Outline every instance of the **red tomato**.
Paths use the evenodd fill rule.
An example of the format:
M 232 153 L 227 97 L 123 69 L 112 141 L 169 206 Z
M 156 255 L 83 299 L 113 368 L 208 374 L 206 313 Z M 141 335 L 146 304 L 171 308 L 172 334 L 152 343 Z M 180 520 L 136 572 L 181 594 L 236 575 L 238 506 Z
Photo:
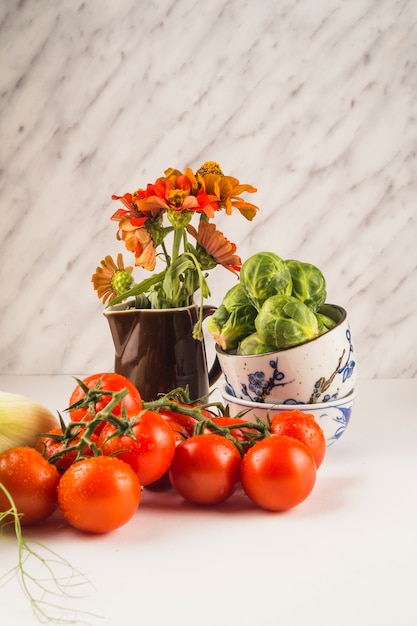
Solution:
M 258 431 L 255 429 L 251 429 L 248 427 L 243 428 L 239 428 L 239 426 L 246 425 L 249 423 L 242 418 L 225 416 L 220 416 L 218 417 L 212 417 L 212 421 L 219 426 L 231 426 L 236 425 L 237 428 L 229 429 L 229 433 L 241 444 L 245 452 L 250 446 L 250 434 L 256 434 Z
M 170 426 L 173 432 L 175 441 L 175 445 L 178 445 L 188 437 L 188 434 L 186 428 L 179 423 L 177 422 L 172 419 L 165 419 L 166 423 Z
M 319 468 L 326 454 L 326 440 L 322 429 L 311 414 L 307 414 L 299 410 L 293 409 L 277 414 L 272 418 L 270 430 L 271 434 L 278 435 L 287 435 L 300 440 L 310 449 L 315 459 L 316 467 Z
M 241 468 L 241 481 L 243 489 L 251 500 L 260 507 L 273 511 L 281 511 L 289 509 L 299 504 L 306 499 L 313 489 L 316 478 L 316 466 L 314 458 L 307 446 L 298 440 L 287 436 L 271 436 L 257 442 L 243 457 Z
M 172 420 L 179 424 L 185 428 L 188 435 L 191 436 L 194 434 L 194 429 L 197 422 L 198 424 L 198 420 L 191 416 L 183 413 L 174 411 L 167 409 L 159 409 L 160 415 L 166 419 Z M 207 410 L 202 409 L 202 415 L 205 417 L 212 418 L 212 414 Z M 188 405 L 180 403 L 177 403 L 179 407 L 194 408 L 199 405 Z
M 105 456 L 98 456 L 81 460 L 71 465 L 62 476 L 58 488 L 58 503 L 62 514 L 69 524 L 83 531 L 93 533 L 106 533 L 114 530 L 124 525 L 133 517 L 139 506 L 141 497 L 141 487 L 137 476 L 130 466 L 117 458 Z
M 176 449 L 174 458 L 169 471 L 169 478 L 175 490 L 185 499 L 193 503 L 203 505 L 213 505 L 225 501 L 235 490 L 239 477 L 239 472 L 241 461 L 241 457 L 236 447 L 231 441 L 220 435 L 212 434 L 202 434 L 191 437 L 180 444 Z
M 72 441 L 62 440 L 62 428 L 53 429 L 44 435 L 38 437 L 34 447 L 49 461 L 55 454 L 62 454 L 53 463 L 59 471 L 64 472 L 74 462 L 77 456 L 77 450 L 73 450 L 68 452 L 64 452 L 65 448 L 68 448 L 78 444 L 82 435 L 85 430 L 82 426 L 76 428 L 81 428 Z M 82 457 L 94 455 L 91 449 L 86 443 L 82 449 Z M 97 436 L 94 432 L 90 439 L 97 443 Z
M 121 416 L 121 407 L 123 402 L 128 417 L 132 417 L 138 414 L 142 408 L 142 400 L 139 392 L 135 386 L 125 377 L 116 373 L 98 373 L 84 378 L 82 382 L 90 389 L 95 387 L 100 379 L 99 389 L 114 392 L 127 388 L 128 392 L 123 399 L 113 410 L 114 415 Z M 69 410 L 70 416 L 72 421 L 91 420 L 92 416 L 91 412 L 87 406 L 80 408 Z M 70 407 L 85 397 L 85 393 L 80 385 L 77 385 L 70 396 L 69 405 Z M 103 396 L 95 402 L 94 411 L 96 413 L 104 409 L 113 397 L 109 394 Z M 99 433 L 104 423 L 98 426 L 96 432 Z
M 98 445 L 104 455 L 115 456 L 128 463 L 137 474 L 141 485 L 145 486 L 159 479 L 169 468 L 175 452 L 175 437 L 172 429 L 160 415 L 153 411 L 147 410 L 140 413 L 132 422 L 131 429 L 133 436 L 126 434 L 115 434 L 116 429 L 111 423 L 106 423 L 99 436 Z
M 21 514 L 20 522 L 23 527 L 40 522 L 50 516 L 55 510 L 57 506 L 57 487 L 60 479 L 60 475 L 56 467 L 52 465 L 36 450 L 30 447 L 14 447 L 0 454 L 0 483 L 7 489 L 13 500 L 19 514 Z M 10 502 L 4 491 L 0 487 L 0 513 L 10 509 Z M 12 519 L 12 515 L 6 519 Z
M 176 422 L 172 420 L 167 419 L 166 423 L 172 428 L 174 436 L 176 446 L 183 442 L 188 436 L 185 428 Z M 167 470 L 162 477 L 146 486 L 150 489 L 156 491 L 161 491 L 169 489 L 172 487 L 171 483 L 169 479 L 169 470 Z

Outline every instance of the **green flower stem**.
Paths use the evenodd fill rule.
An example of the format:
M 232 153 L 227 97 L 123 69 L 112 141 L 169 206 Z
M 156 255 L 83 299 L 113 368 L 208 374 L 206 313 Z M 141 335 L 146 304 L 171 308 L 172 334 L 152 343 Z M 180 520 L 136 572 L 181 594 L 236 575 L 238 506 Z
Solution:
M 161 245 L 160 243 L 162 249 L 165 261 L 167 267 L 169 267 L 171 263 L 171 259 L 168 253 L 164 240 L 162 240 Z
M 190 252 L 185 252 L 183 256 L 187 256 L 194 262 L 195 269 L 198 275 L 201 296 L 200 301 L 199 314 L 199 318 L 193 329 L 193 337 L 201 342 L 203 338 L 202 322 L 203 324 L 204 307 L 205 287 L 206 285 L 204 277 L 199 263 L 194 254 Z
M 174 236 L 172 252 L 172 264 L 177 259 L 180 254 L 180 250 L 182 239 L 183 241 L 184 228 L 174 228 Z M 175 309 L 180 305 L 181 297 L 181 284 L 180 279 L 176 277 L 173 280 L 173 300 L 172 304 Z
M 174 262 L 179 255 L 180 253 L 180 248 L 182 240 L 183 240 L 184 228 L 176 228 L 178 227 L 174 228 L 174 236 L 172 252 L 172 262 Z

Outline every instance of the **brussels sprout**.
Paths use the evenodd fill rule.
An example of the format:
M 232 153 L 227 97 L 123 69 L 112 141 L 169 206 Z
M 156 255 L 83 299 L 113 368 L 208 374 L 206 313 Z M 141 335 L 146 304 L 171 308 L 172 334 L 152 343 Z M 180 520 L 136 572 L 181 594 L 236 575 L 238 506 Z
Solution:
M 251 303 L 240 284 L 237 284 L 226 293 L 221 304 L 207 322 L 207 329 L 212 335 L 216 343 L 224 350 L 228 351 L 236 348 L 240 340 L 252 333 L 255 329 L 254 321 L 257 314 L 257 311 Z
M 318 323 L 319 331 L 319 335 L 322 335 L 336 326 L 336 322 L 331 318 L 321 313 L 317 312 L 316 316 Z
M 270 297 L 266 300 L 259 313 L 255 321 L 255 328 L 261 340 L 262 341 L 277 350 L 285 349 L 299 345 L 311 340 L 318 336 L 319 332 L 318 322 L 315 314 L 308 306 L 293 296 L 287 296 L 278 295 Z
M 292 281 L 290 272 L 284 260 L 274 253 L 268 252 L 261 252 L 253 255 L 246 260 L 241 267 L 240 276 L 240 283 L 252 303 L 259 312 L 263 304 L 270 296 L 279 294 L 286 295 L 290 295 L 292 291 Z
M 324 315 L 335 323 L 335 325 L 342 321 L 343 317 L 342 311 L 338 308 L 331 304 L 327 304 L 322 305 L 318 311 L 318 313 Z
M 208 320 L 207 324 L 207 328 L 210 333 L 215 337 L 220 334 L 223 326 L 227 320 L 229 316 L 229 312 L 222 303 L 211 316 Z
M 250 335 L 244 338 L 239 344 L 237 350 L 237 355 L 249 355 L 262 354 L 274 351 L 274 348 L 271 347 L 262 342 L 257 332 L 255 332 Z
M 247 306 L 250 302 L 247 295 L 244 290 L 241 284 L 238 283 L 229 289 L 223 298 L 222 305 L 230 312 L 242 306 Z
M 297 298 L 308 306 L 314 311 L 317 311 L 324 303 L 326 299 L 326 282 L 321 270 L 312 264 L 295 260 L 289 260 L 285 262 L 290 272 L 292 280 L 292 291 L 291 295 Z
M 325 304 L 320 307 L 320 308 L 316 313 L 317 318 L 319 327 L 319 334 L 321 335 L 335 327 L 339 323 L 341 316 L 339 310 L 332 306 L 333 305 Z

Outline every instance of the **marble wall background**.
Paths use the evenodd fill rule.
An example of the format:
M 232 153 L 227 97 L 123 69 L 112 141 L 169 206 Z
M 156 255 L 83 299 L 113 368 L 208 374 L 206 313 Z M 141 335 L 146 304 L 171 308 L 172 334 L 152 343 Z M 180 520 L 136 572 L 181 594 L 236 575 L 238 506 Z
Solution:
M 252 224 L 235 215 L 219 222 L 243 258 L 264 249 L 317 264 L 327 277 L 328 300 L 344 305 L 349 313 L 361 378 L 416 377 L 417 233 L 417 5 L 414 0 L 212 0 L 202 3 L 195 0 L 9 0 L 0 4 L 1 97 L 0 102 L 1 200 L 0 235 L 0 374 L 90 373 L 112 368 L 113 350 L 107 324 L 89 278 L 104 255 L 123 251 L 109 218 L 116 207 L 110 195 L 132 191 L 157 178 L 168 167 L 198 167 L 204 160 L 219 160 L 225 172 L 259 188 L 252 200 L 262 208 Z M 211 276 L 212 302 L 217 304 L 235 279 L 225 271 Z

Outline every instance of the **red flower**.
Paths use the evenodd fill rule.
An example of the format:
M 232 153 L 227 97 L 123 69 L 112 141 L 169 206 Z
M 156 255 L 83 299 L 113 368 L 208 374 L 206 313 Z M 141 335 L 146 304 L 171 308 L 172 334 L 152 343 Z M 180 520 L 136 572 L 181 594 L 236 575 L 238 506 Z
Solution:
M 214 217 L 214 212 L 219 209 L 220 205 L 217 197 L 211 194 L 207 194 L 203 187 L 200 189 L 192 171 L 187 168 L 184 174 L 176 170 L 171 169 L 166 171 L 166 176 L 158 179 L 154 185 L 148 185 L 146 190 L 140 190 L 134 194 L 133 201 L 138 210 L 142 214 L 169 211 L 181 212 L 184 211 L 193 211 L 199 213 L 204 213 L 209 217 Z

